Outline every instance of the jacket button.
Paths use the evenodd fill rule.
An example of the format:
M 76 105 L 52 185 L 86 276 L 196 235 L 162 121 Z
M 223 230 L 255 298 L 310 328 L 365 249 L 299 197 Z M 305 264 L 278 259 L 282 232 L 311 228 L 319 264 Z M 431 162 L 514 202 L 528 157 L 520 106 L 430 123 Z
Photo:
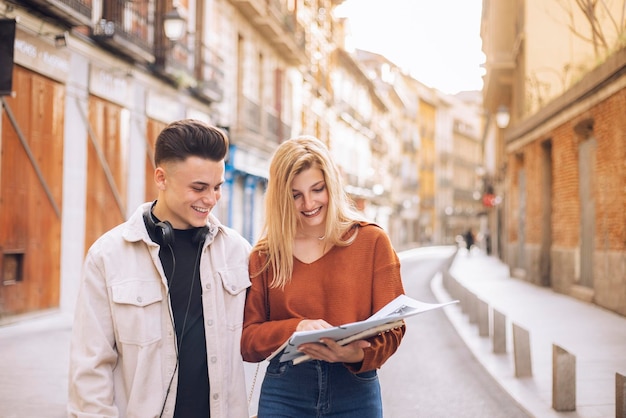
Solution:
M 137 302 L 141 303 L 142 301 L 142 297 L 140 296 L 137 297 Z

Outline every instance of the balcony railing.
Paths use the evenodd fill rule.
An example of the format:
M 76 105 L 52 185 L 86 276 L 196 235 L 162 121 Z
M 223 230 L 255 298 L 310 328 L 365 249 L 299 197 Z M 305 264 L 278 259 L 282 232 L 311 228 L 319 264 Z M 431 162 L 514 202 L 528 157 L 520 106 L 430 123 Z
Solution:
M 261 133 L 261 111 L 259 105 L 246 98 L 243 98 L 242 116 L 241 120 L 246 130 L 259 134 Z
M 65 22 L 71 26 L 90 25 L 92 14 L 92 0 L 22 0 L 18 2 L 32 6 L 40 13 L 59 19 Z
M 115 0 L 103 1 L 102 8 L 102 19 L 93 26 L 92 37 L 96 40 L 137 61 L 150 63 L 154 63 L 154 27 L 150 12 L 153 8 L 153 0 L 137 1 Z
M 267 123 L 267 133 L 266 138 L 271 141 L 277 143 L 280 141 L 280 130 L 279 132 L 280 125 L 280 121 L 278 117 L 268 112 L 266 117 Z
M 231 0 L 232 4 L 236 6 L 241 13 L 250 21 L 263 36 L 269 40 L 283 57 L 289 62 L 293 64 L 303 64 L 307 62 L 306 53 L 306 33 L 303 26 L 296 21 L 296 17 L 293 12 L 287 9 L 281 1 L 277 0 Z
M 291 128 L 289 124 L 284 123 L 280 117 L 272 113 L 268 112 L 266 114 L 266 119 L 267 123 L 266 127 L 266 131 L 264 134 L 267 140 L 277 144 L 288 138 L 291 134 Z
M 195 73 L 197 77 L 197 85 L 191 89 L 192 93 L 211 102 L 220 102 L 223 98 L 224 73 L 223 68 L 224 62 L 221 56 L 218 55 L 216 51 L 201 43 L 199 47 L 200 54 L 196 63 Z
M 188 33 L 179 40 L 175 41 L 169 41 L 168 45 L 157 52 L 157 62 L 156 71 L 174 83 L 178 88 L 187 89 L 198 98 L 210 102 L 220 102 L 223 98 L 224 73 L 223 69 L 224 63 L 223 58 L 213 49 L 201 42 L 197 41 L 195 34 Z

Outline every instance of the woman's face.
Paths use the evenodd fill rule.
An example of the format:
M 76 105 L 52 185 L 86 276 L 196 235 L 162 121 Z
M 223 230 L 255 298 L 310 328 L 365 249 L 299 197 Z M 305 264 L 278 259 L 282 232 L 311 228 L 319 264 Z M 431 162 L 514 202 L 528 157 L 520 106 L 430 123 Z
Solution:
M 291 190 L 300 226 L 305 229 L 313 230 L 317 233 L 324 234 L 325 223 L 329 198 L 328 192 L 322 171 L 317 168 L 310 168 L 301 172 L 294 177 L 291 186 Z

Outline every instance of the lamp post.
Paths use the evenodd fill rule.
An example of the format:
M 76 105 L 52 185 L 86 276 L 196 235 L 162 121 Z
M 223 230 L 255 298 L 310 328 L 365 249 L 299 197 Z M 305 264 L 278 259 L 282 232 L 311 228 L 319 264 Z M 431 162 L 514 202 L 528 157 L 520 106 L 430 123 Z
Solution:
M 498 109 L 496 113 L 496 124 L 499 128 L 504 129 L 509 126 L 510 118 L 510 114 L 509 110 L 506 106 L 502 105 L 501 105 Z
M 177 41 L 183 37 L 185 31 L 186 19 L 179 13 L 178 8 L 175 7 L 174 9 L 164 15 L 163 24 L 165 35 L 170 41 Z

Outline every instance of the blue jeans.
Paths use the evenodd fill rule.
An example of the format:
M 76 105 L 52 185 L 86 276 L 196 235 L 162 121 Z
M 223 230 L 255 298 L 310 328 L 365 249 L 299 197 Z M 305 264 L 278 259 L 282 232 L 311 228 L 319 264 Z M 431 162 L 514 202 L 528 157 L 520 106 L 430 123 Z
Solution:
M 271 417 L 299 418 L 304 417 L 382 418 L 381 390 L 376 370 L 356 374 L 352 373 L 341 363 L 330 363 L 322 361 L 311 361 L 294 366 L 291 362 L 279 364 L 275 358 L 268 365 L 261 389 L 258 412 L 258 418 Z

